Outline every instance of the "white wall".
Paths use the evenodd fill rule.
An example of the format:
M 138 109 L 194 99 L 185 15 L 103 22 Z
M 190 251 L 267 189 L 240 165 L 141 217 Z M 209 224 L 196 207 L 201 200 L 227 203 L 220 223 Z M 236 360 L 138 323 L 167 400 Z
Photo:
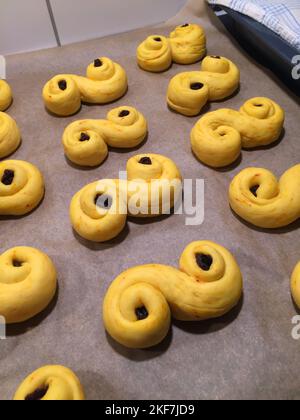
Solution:
M 60 41 L 63 44 L 79 41 L 122 32 L 148 25 L 161 22 L 175 15 L 186 2 L 186 0 L 49 0 L 51 6 Z M 48 10 L 46 0 L 0 0 L 0 54 L 4 55 L 14 53 L 52 47 L 57 45 L 55 34 Z
M 5 54 L 17 52 L 44 48 L 56 46 L 56 41 L 45 0 L 0 0 L 0 54 Z
M 155 23 L 162 22 L 177 13 L 179 9 L 183 6 L 186 0 L 51 0 L 51 2 L 60 38 L 62 43 L 70 43 L 85 39 L 89 39 L 97 37 L 126 31 L 135 28 Z

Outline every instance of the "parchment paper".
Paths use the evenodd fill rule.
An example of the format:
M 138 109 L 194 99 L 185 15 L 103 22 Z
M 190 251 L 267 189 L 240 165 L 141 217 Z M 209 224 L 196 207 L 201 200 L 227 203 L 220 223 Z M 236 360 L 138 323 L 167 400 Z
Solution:
M 227 34 L 211 11 L 197 1 L 191 1 L 177 17 L 160 28 L 147 28 L 133 32 L 54 49 L 8 57 L 8 79 L 14 90 L 14 103 L 8 112 L 16 119 L 22 131 L 23 145 L 12 157 L 30 161 L 40 168 L 46 179 L 46 196 L 39 208 L 27 217 L 0 220 L 1 252 L 20 244 L 40 248 L 53 259 L 59 274 L 59 292 L 56 300 L 46 312 L 23 325 L 10 327 L 7 340 L 0 342 L 0 399 L 11 399 L 20 382 L 33 370 L 46 364 L 63 364 L 74 370 L 82 381 L 88 399 L 270 399 L 281 398 L 298 399 L 300 395 L 300 342 L 292 339 L 292 317 L 297 314 L 289 293 L 289 277 L 299 258 L 299 222 L 285 229 L 267 232 L 249 227 L 235 217 L 228 206 L 227 190 L 232 177 L 246 166 L 265 166 L 279 176 L 288 168 L 299 162 L 299 104 L 271 74 L 248 57 Z M 87 118 L 103 118 L 111 108 L 122 104 L 136 106 L 148 119 L 150 130 L 148 140 L 138 151 L 164 154 L 176 161 L 184 178 L 205 178 L 205 223 L 198 227 L 186 227 L 184 216 L 172 216 L 150 221 L 130 221 L 126 230 L 118 239 L 103 245 L 93 245 L 74 237 L 68 215 L 69 204 L 73 194 L 86 184 L 101 178 L 118 176 L 118 169 L 125 169 L 127 159 L 138 152 L 112 151 L 104 164 L 97 169 L 85 170 L 72 167 L 66 162 L 60 142 L 63 130 L 73 120 Z M 189 133 L 198 118 L 188 118 L 171 112 L 167 109 L 165 95 L 170 78 L 178 72 L 200 68 L 198 64 L 188 67 L 175 65 L 165 74 L 153 74 L 141 71 L 136 66 L 135 51 L 139 42 L 152 33 L 168 34 L 175 24 L 187 21 L 199 22 L 207 30 L 209 54 L 222 54 L 234 60 L 241 70 L 241 89 L 238 95 L 221 104 L 211 104 L 209 109 L 214 110 L 224 106 L 237 109 L 249 98 L 260 95 L 271 97 L 286 110 L 285 134 L 279 143 L 268 149 L 243 152 L 241 162 L 226 171 L 218 171 L 205 167 L 194 158 L 190 150 Z M 244 276 L 244 299 L 236 310 L 219 320 L 200 323 L 174 323 L 168 338 L 158 348 L 142 351 L 128 350 L 114 343 L 104 332 L 101 314 L 102 302 L 106 289 L 116 276 L 129 267 L 146 263 L 162 263 L 176 266 L 181 252 L 191 240 L 210 239 L 228 247 L 237 258 Z M 70 72 L 84 74 L 87 64 L 100 55 L 107 55 L 124 66 L 128 72 L 130 89 L 127 95 L 115 105 L 99 106 L 84 106 L 78 115 L 68 118 L 55 118 L 44 110 L 41 93 L 44 83 L 56 74 Z

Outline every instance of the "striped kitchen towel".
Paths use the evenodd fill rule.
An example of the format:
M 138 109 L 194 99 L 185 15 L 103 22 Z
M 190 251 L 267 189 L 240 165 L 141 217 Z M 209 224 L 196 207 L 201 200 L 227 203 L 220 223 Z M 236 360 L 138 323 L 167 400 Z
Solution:
M 264 25 L 276 33 L 293 46 L 300 51 L 300 0 L 219 0 L 206 0 L 213 5 L 221 5 L 234 10 L 252 18 Z

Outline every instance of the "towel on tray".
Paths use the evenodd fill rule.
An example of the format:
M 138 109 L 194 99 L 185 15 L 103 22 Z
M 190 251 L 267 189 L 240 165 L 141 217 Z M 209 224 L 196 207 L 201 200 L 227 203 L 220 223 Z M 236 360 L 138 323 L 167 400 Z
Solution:
M 295 48 L 300 51 L 300 0 L 285 0 L 284 2 L 281 0 L 207 0 L 209 4 L 224 6 L 248 16 L 254 19 L 267 27 L 280 36 Z

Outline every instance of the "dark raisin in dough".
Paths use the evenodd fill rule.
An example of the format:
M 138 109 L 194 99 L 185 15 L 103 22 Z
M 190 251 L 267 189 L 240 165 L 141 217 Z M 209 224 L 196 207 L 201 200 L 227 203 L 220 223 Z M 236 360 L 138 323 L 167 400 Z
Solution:
M 21 267 L 22 267 L 23 263 L 22 262 L 17 260 L 13 260 L 13 266 L 18 268 Z
M 192 83 L 190 86 L 191 90 L 200 90 L 205 86 L 200 82 L 196 82 L 198 83 Z
M 129 110 L 124 110 L 119 113 L 119 117 L 122 118 L 127 116 L 131 113 L 130 112 Z
M 260 186 L 261 185 L 256 185 L 252 187 L 251 186 L 250 190 L 252 194 L 256 197 L 257 197 L 257 192 Z
M 146 307 L 142 306 L 144 307 L 137 308 L 135 311 L 136 315 L 138 320 L 143 320 L 147 318 L 148 316 L 149 315 L 147 310 Z
M 94 62 L 94 67 L 97 67 L 95 68 L 100 67 L 104 64 L 103 63 L 100 59 L 95 59 Z
M 80 143 L 81 142 L 89 141 L 90 140 L 90 136 L 89 135 L 85 133 L 81 133 L 80 139 Z
M 157 37 L 153 39 L 157 42 L 161 42 L 163 40 L 159 37 Z
M 204 254 L 200 253 L 197 253 L 196 256 L 196 260 L 198 265 L 201 269 L 205 271 L 209 271 L 213 262 L 213 258 L 209 255 Z
M 211 58 L 217 59 L 221 59 L 221 56 L 211 56 Z
M 5 185 L 11 185 L 14 179 L 14 171 L 10 170 L 5 170 L 2 177 L 1 182 Z
M 67 88 L 67 84 L 66 80 L 62 80 L 58 82 L 58 87 L 59 85 L 60 90 L 65 91 Z
M 147 157 L 144 157 L 140 159 L 139 163 L 145 165 L 152 165 L 152 161 L 151 158 Z
M 25 400 L 28 401 L 38 401 L 40 400 L 46 395 L 49 388 L 50 387 L 46 386 L 44 387 L 38 388 L 38 389 L 33 392 L 33 393 L 26 396 Z

